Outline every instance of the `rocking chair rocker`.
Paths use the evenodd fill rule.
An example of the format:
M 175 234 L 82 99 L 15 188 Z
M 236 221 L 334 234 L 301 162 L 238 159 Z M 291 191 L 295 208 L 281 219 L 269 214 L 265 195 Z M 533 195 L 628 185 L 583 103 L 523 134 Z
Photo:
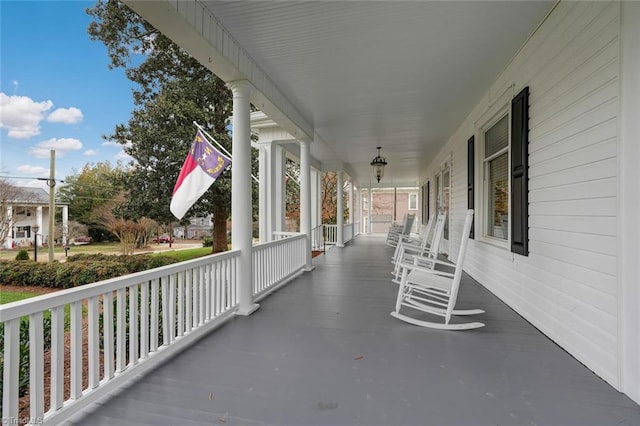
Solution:
M 450 324 L 452 315 L 471 315 L 483 313 L 482 309 L 462 310 L 454 310 L 463 270 L 464 259 L 473 218 L 473 210 L 468 210 L 466 218 L 454 274 L 423 267 L 418 265 L 420 258 L 416 256 L 413 264 L 401 264 L 402 275 L 395 308 L 391 315 L 401 320 L 418 326 L 449 330 L 462 330 L 483 327 L 484 323 L 476 322 Z M 426 321 L 417 319 L 400 312 L 402 307 L 406 307 L 431 314 L 444 317 L 444 323 Z M 448 264 L 439 260 L 429 258 L 429 262 L 439 264 Z

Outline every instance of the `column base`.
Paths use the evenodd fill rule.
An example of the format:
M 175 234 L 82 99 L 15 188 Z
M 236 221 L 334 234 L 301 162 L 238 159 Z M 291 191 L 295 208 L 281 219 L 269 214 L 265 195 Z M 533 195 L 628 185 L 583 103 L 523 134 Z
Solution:
M 237 312 L 235 313 L 238 315 L 244 316 L 248 316 L 250 315 L 260 308 L 260 305 L 258 304 L 253 304 L 248 308 L 250 309 L 244 310 L 239 308 Z
M 305 272 L 309 272 L 313 271 L 316 267 L 313 265 L 309 266 L 305 266 L 305 268 L 303 269 Z
M 340 248 L 344 248 L 345 247 L 344 244 L 336 244 L 336 247 Z

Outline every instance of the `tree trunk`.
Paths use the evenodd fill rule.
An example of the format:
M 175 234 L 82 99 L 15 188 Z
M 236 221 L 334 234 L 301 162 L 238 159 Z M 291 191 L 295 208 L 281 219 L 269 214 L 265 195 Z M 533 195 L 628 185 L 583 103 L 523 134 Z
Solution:
M 227 226 L 228 210 L 221 208 L 215 208 L 213 215 L 213 238 L 212 253 L 216 253 L 223 252 L 228 250 L 227 231 Z

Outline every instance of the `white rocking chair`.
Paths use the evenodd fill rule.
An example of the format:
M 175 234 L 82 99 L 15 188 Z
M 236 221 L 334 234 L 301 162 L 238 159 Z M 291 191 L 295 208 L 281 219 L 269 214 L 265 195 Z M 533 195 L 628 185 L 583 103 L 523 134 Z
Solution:
M 394 263 L 394 269 L 392 273 L 394 276 L 393 283 L 400 284 L 402 269 L 402 264 L 414 264 L 418 266 L 430 269 L 434 269 L 436 263 L 431 261 L 438 258 L 440 244 L 442 239 L 446 218 L 446 214 L 439 214 L 433 227 L 433 231 L 425 241 L 419 246 L 407 244 L 401 242 L 398 246 L 397 254 Z
M 401 244 L 400 243 L 397 245 L 392 258 L 392 263 L 395 263 L 402 245 L 409 246 L 419 246 L 423 247 L 428 246 L 429 242 L 429 238 L 434 224 L 435 213 L 432 213 L 428 220 L 427 224 L 422 226 L 419 234 L 417 238 L 410 235 L 403 236 L 400 240 Z
M 402 237 L 410 234 L 413 223 L 415 219 L 415 214 L 407 214 L 404 218 L 401 226 L 396 225 L 392 225 L 389 230 L 387 235 L 386 244 L 391 246 L 396 247 Z
M 416 325 L 425 327 L 449 330 L 462 330 L 483 327 L 484 323 L 476 322 L 450 324 L 452 315 L 471 315 L 483 313 L 482 309 L 464 310 L 454 310 L 463 270 L 464 259 L 469 235 L 473 218 L 473 210 L 469 210 L 466 217 L 457 263 L 453 274 L 416 265 L 420 258 L 415 257 L 414 264 L 401 264 L 402 276 L 395 307 L 391 315 L 403 321 Z M 444 323 L 420 320 L 399 312 L 403 306 L 431 314 L 444 317 Z M 434 259 L 428 260 L 437 264 L 447 263 Z

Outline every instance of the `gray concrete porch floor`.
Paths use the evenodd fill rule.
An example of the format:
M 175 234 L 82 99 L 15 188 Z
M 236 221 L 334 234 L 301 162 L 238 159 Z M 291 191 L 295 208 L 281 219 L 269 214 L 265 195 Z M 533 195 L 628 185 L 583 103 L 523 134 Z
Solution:
M 315 259 L 316 270 L 302 275 L 261 302 L 261 308 L 251 316 L 235 318 L 121 392 L 73 419 L 73 425 L 518 425 L 640 425 L 640 407 L 586 368 L 472 279 L 465 275 L 459 298 L 459 306 L 486 309 L 477 319 L 487 324 L 484 328 L 468 331 L 441 331 L 412 326 L 390 316 L 398 289 L 390 280 L 392 249 L 384 245 L 382 238 L 361 236 L 343 248 L 333 248 Z

